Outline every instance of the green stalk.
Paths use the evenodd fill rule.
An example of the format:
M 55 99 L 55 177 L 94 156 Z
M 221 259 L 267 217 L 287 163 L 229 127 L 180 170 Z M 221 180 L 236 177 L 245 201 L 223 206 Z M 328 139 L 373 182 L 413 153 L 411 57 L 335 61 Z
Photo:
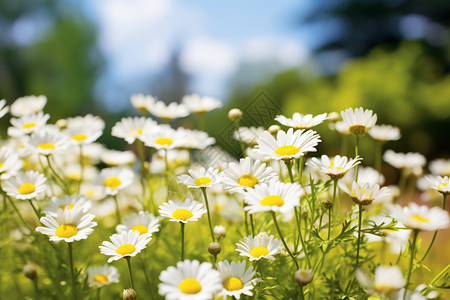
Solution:
M 292 161 L 290 160 L 284 160 L 284 162 L 288 170 L 289 175 L 291 183 L 294 183 L 294 180 L 292 172 Z
M 79 195 L 81 185 L 83 180 L 84 173 L 84 169 L 83 158 L 82 144 L 80 144 L 79 147 L 79 154 L 80 172 L 80 176 L 77 187 L 77 192 Z
M 251 229 L 252 235 L 254 238 L 255 234 L 254 223 L 253 215 L 251 214 L 249 215 L 250 219 Z
M 405 300 L 408 289 L 409 283 L 410 285 L 410 280 L 412 272 L 413 262 L 415 254 L 415 251 L 417 238 L 419 231 L 415 229 L 413 231 L 413 240 L 411 246 L 411 255 L 410 260 L 408 273 L 407 277 L 407 281 L 405 287 L 405 291 L 403 295 L 403 300 Z
M 184 261 L 184 230 L 185 224 L 184 222 L 180 222 L 181 226 L 181 261 Z
M 127 256 L 125 258 L 127 262 L 129 274 L 131 288 L 134 290 L 135 290 L 133 282 L 132 272 L 131 268 L 131 264 L 130 261 L 131 257 Z
M 271 213 L 272 213 L 273 220 L 277 230 L 279 236 L 286 250 L 291 257 L 294 262 L 296 266 L 296 269 L 299 269 L 299 265 L 296 259 L 293 255 L 289 248 L 288 247 L 285 241 L 278 224 L 276 218 L 275 212 L 272 211 Z M 306 255 L 306 252 L 304 248 L 305 253 Z
M 243 157 L 247 156 L 246 155 L 246 149 L 243 141 L 239 131 L 239 119 L 238 119 L 234 121 L 235 128 L 238 135 L 240 145 Z
M 336 199 L 337 184 L 337 180 L 339 179 L 333 179 L 334 186 L 333 187 L 333 198 L 332 203 L 333 207 L 334 207 Z M 331 205 L 328 210 L 329 215 L 328 232 L 328 240 L 330 240 L 331 226 L 332 214 L 331 209 Z
M 303 171 L 304 156 L 302 154 L 298 160 L 298 168 L 299 180 L 299 184 L 302 185 Z
M 34 234 L 34 232 L 27 223 L 26 223 L 17 207 L 14 203 L 12 199 L 8 196 L 5 194 L 4 194 L 7 199 L 8 199 L 11 204 L 11 205 L 15 211 L 21 221 L 30 232 L 32 234 Z
M 356 138 L 355 145 L 355 156 L 356 158 L 359 154 L 359 135 L 357 134 L 355 134 L 355 140 Z M 355 178 L 355 182 L 359 181 L 358 180 L 358 174 L 359 168 L 359 164 L 356 165 Z
M 375 151 L 375 167 L 377 171 L 381 174 L 382 168 L 382 154 L 383 142 L 381 141 L 377 141 L 377 143 Z
M 68 196 L 69 194 L 70 196 L 70 192 L 65 182 L 60 176 L 54 168 L 51 162 L 50 157 L 51 156 L 47 155 L 45 156 L 48 164 L 49 168 L 54 176 L 60 183 L 61 187 L 64 189 Z
M 121 224 L 121 218 L 119 206 L 118 202 L 117 195 L 113 195 L 114 201 L 115 201 L 116 209 L 116 214 L 117 224 Z
M 358 231 L 357 244 L 357 248 L 356 263 L 355 270 L 358 268 L 359 264 L 359 255 L 361 238 L 361 234 L 362 216 L 362 206 L 363 205 L 359 204 L 359 208 L 358 223 Z
M 435 277 L 434 278 L 430 283 L 430 284 L 428 285 L 433 286 L 436 281 L 445 274 L 447 273 L 447 272 L 450 268 L 450 264 L 449 264 Z
M 203 194 L 207 210 L 208 221 L 209 223 L 210 231 L 213 242 L 215 242 L 215 238 L 214 236 L 212 224 L 210 215 L 210 211 L 207 197 L 206 188 L 204 187 L 201 188 Z
M 39 221 L 40 217 L 40 214 L 34 205 L 31 199 L 28 199 L 28 201 L 32 208 L 38 219 Z
M 303 286 L 300 286 L 300 296 L 302 300 L 306 299 L 305 298 L 304 295 Z
M 77 299 L 76 280 L 74 271 L 73 260 L 73 255 L 72 242 L 66 244 L 68 244 L 68 252 L 70 267 L 71 271 L 72 287 L 72 291 L 73 297 L 75 300 Z

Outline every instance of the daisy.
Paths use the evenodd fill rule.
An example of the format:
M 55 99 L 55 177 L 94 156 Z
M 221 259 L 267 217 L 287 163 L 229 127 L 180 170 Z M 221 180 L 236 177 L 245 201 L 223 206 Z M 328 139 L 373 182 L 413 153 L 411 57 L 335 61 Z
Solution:
M 292 116 L 292 118 L 288 118 L 282 115 L 279 115 L 274 119 L 283 125 L 294 128 L 295 129 L 309 129 L 322 123 L 327 117 L 327 113 L 319 114 L 321 115 L 313 116 L 312 114 L 308 114 L 304 115 L 297 112 L 295 112 Z
M 42 111 L 47 102 L 47 98 L 44 96 L 36 96 L 33 95 L 21 97 L 15 100 L 10 107 L 11 113 L 13 116 L 20 117 L 33 114 L 38 113 Z
M 19 155 L 11 148 L 7 146 L 4 146 L 0 148 L 0 175 L 2 180 L 9 178 L 12 174 L 13 176 L 14 172 L 21 168 L 23 163 L 22 162 L 19 158 Z
M 77 145 L 91 144 L 95 141 L 102 135 L 105 124 L 103 120 L 99 117 L 89 114 L 83 117 L 80 116 L 76 117 L 67 119 L 67 126 L 64 132 L 71 140 L 71 142 Z
M 148 107 L 148 111 L 153 115 L 163 120 L 168 121 L 173 119 L 185 117 L 189 115 L 189 111 L 187 107 L 183 104 L 179 104 L 175 102 L 173 102 L 168 105 L 161 101 L 156 101 L 154 104 Z
M 156 122 L 149 118 L 141 117 L 128 117 L 126 118 L 122 118 L 120 122 L 115 123 L 112 129 L 112 135 L 119 138 L 123 138 L 128 144 L 132 144 L 137 139 L 141 140 L 142 136 L 146 134 L 150 133 L 157 124 Z
M 36 230 L 41 233 L 50 236 L 50 241 L 60 241 L 62 240 L 68 243 L 85 239 L 94 231 L 93 227 L 97 226 L 97 222 L 92 222 L 95 216 L 91 214 L 84 212 L 84 207 L 81 205 L 76 205 L 71 209 L 64 209 L 58 208 L 56 214 L 48 214 L 44 217 L 40 217 L 40 222 L 44 224 L 47 227 L 37 227 Z
M 370 205 L 373 201 L 377 199 L 385 196 L 391 193 L 387 187 L 380 188 L 379 184 L 372 184 L 368 183 L 360 184 L 354 181 L 350 190 L 346 186 L 341 186 L 344 192 L 348 194 L 352 198 L 353 202 L 359 205 Z
M 248 190 L 244 197 L 246 205 L 245 210 L 252 214 L 266 211 L 286 213 L 292 210 L 296 206 L 300 206 L 300 198 L 304 192 L 302 188 L 296 183 L 285 183 L 274 181 L 269 182 L 256 185 L 253 190 Z
M 344 111 L 341 111 L 341 114 L 343 121 L 348 129 L 351 133 L 359 135 L 363 135 L 374 126 L 377 120 L 377 115 L 373 113 L 373 111 L 368 109 L 364 110 L 362 107 L 354 109 L 349 108 Z
M 37 154 L 47 156 L 55 154 L 64 150 L 68 148 L 69 144 L 69 138 L 65 135 L 51 128 L 45 128 L 38 132 L 33 133 L 28 140 L 26 146 L 27 147 Z
M 117 225 L 116 229 L 118 233 L 131 230 L 135 231 L 139 231 L 141 235 L 143 234 L 147 234 L 151 235 L 155 232 L 159 231 L 159 226 L 158 218 L 154 216 L 148 212 L 144 211 L 139 211 L 139 213 L 133 213 L 132 215 L 128 215 L 124 217 L 123 224 Z
M 429 170 L 430 170 L 432 174 L 442 176 L 449 176 L 450 178 L 450 159 L 438 159 L 431 161 L 429 164 Z
M 406 283 L 401 271 L 397 266 L 377 266 L 375 270 L 375 277 L 370 277 L 362 271 L 359 268 L 356 273 L 356 277 L 360 284 L 367 289 L 370 294 L 389 296 L 393 293 L 403 288 Z
M 349 127 L 347 125 L 344 121 L 339 121 L 334 124 L 334 129 L 341 134 L 347 136 L 351 134 L 350 130 L 349 132 Z
M 307 270 L 305 269 L 298 269 L 300 270 L 296 271 L 294 276 L 296 281 L 299 285 L 299 286 L 303 286 L 309 284 L 312 280 L 314 276 L 312 269 Z
M 350 160 L 345 156 L 336 155 L 336 156 L 330 159 L 327 155 L 322 155 L 320 160 L 317 158 L 313 158 L 309 161 L 306 164 L 312 167 L 318 168 L 333 179 L 337 179 L 341 178 L 351 169 L 361 162 L 362 158 L 358 156 L 355 158 Z
M 281 131 L 283 130 L 278 131 L 276 139 L 267 131 L 264 132 L 264 135 L 258 138 L 258 151 L 267 157 L 277 160 L 289 160 L 293 158 L 299 158 L 307 152 L 315 152 L 319 142 L 321 142 L 320 137 L 315 131 L 310 130 L 306 131 L 302 130 L 296 130 L 294 133 L 294 129 L 290 128 L 287 132 Z
M 151 132 L 142 136 L 141 139 L 146 146 L 154 148 L 158 150 L 163 149 L 167 150 L 176 148 L 182 146 L 183 136 L 177 131 L 173 129 L 168 125 L 157 125 Z
M 9 108 L 10 107 L 6 105 L 7 103 L 5 99 L 1 99 L 0 102 L 0 118 L 2 118 L 7 112 L 8 114 Z
M 110 168 L 106 168 L 101 171 L 97 179 L 98 184 L 103 186 L 105 194 L 112 195 L 117 195 L 118 191 L 122 190 L 131 185 L 134 178 L 134 173 L 131 169 L 124 167 L 114 167 Z
M 428 180 L 431 185 L 431 188 L 436 190 L 446 196 L 450 193 L 450 178 L 447 176 L 443 177 L 439 176 L 428 175 L 424 177 Z
M 369 135 L 374 139 L 383 142 L 399 140 L 401 136 L 399 128 L 389 125 L 376 125 L 368 131 Z
M 152 106 L 157 100 L 157 98 L 151 96 L 151 95 L 138 94 L 134 94 L 130 97 L 130 101 L 133 106 L 134 107 L 138 110 L 145 114 L 149 112 L 148 108 Z
M 106 197 L 105 190 L 102 186 L 91 183 L 83 183 L 80 188 L 80 190 L 79 194 L 90 200 L 97 201 L 102 199 Z
M 164 296 L 168 300 L 201 300 L 212 299 L 217 292 L 222 288 L 220 273 L 212 268 L 212 264 L 207 262 L 201 263 L 196 260 L 186 260 L 178 262 L 176 267 L 171 266 L 161 272 L 159 278 L 161 282 L 158 286 L 160 295 Z
M 104 149 L 101 153 L 100 157 L 101 161 L 107 165 L 112 166 L 132 165 L 136 160 L 136 155 L 131 151 L 118 151 L 116 150 Z
M 102 266 L 92 267 L 87 268 L 89 286 L 96 287 L 100 288 L 106 285 L 113 283 L 118 283 L 119 281 L 119 273 L 117 269 L 113 266 L 106 264 Z
M 408 152 L 410 153 L 397 153 L 391 150 L 387 150 L 383 156 L 384 161 L 385 161 L 394 167 L 398 169 L 403 169 L 409 173 L 420 174 L 422 170 L 426 163 L 426 158 L 422 154 L 418 153 Z
M 203 150 L 208 147 L 215 143 L 215 139 L 211 137 L 205 132 L 197 130 L 193 130 L 187 129 L 181 127 L 177 129 L 177 135 L 181 138 L 180 145 L 181 143 L 180 149 L 198 149 Z
M 233 135 L 234 139 L 239 140 L 241 140 L 250 146 L 253 146 L 257 144 L 257 142 L 258 138 L 264 134 L 265 130 L 263 127 L 239 127 L 237 131 L 235 131 Z
M 420 206 L 415 203 L 410 203 L 408 207 L 403 207 L 396 205 L 390 207 L 390 215 L 397 219 L 408 228 L 416 230 L 435 230 L 448 228 L 450 224 L 450 220 L 449 216 L 447 212 L 438 207 L 434 207 L 430 208 L 424 205 Z
M 199 114 L 200 113 L 205 113 L 213 110 L 222 107 L 222 102 L 219 100 L 212 97 L 201 97 L 197 94 L 193 94 L 191 95 L 187 95 L 183 97 L 182 102 L 189 110 L 190 112 Z
M 223 288 L 218 295 L 223 297 L 224 300 L 227 299 L 227 296 L 231 296 L 236 299 L 240 299 L 241 295 L 253 296 L 252 290 L 254 286 L 259 280 L 258 278 L 253 279 L 255 272 L 251 266 L 246 270 L 246 261 L 240 261 L 236 262 L 232 261 L 231 264 L 226 260 L 217 263 L 217 269 L 220 273 L 222 277 L 222 284 Z
M 237 243 L 237 250 L 241 256 L 248 256 L 250 261 L 259 260 L 263 258 L 274 260 L 276 259 L 273 256 L 281 252 L 281 248 L 282 244 L 280 240 L 276 238 L 273 235 L 269 236 L 266 232 L 255 237 L 247 236 L 249 237 L 244 237 L 244 241 Z
M 13 126 L 8 128 L 8 135 L 12 137 L 20 137 L 37 131 L 44 127 L 50 117 L 50 115 L 40 112 L 36 114 L 28 115 L 18 118 L 11 118 L 10 121 Z
M 195 171 L 191 169 L 188 170 L 190 175 L 185 174 L 178 176 L 178 182 L 188 186 L 188 188 L 205 188 L 213 186 L 221 181 L 221 176 L 218 174 L 219 170 L 211 168 L 206 169 L 202 167 L 199 171 Z
M 223 172 L 222 181 L 225 190 L 229 191 L 231 193 L 241 192 L 241 193 L 253 188 L 259 183 L 270 181 L 278 177 L 271 167 L 267 167 L 265 163 L 262 163 L 258 160 L 255 161 L 248 157 L 240 159 L 240 163 L 229 163 L 225 168 Z
M 46 190 L 46 179 L 44 175 L 38 172 L 30 170 L 25 172 L 26 173 L 21 172 L 5 181 L 2 182 L 2 188 L 8 195 L 17 199 L 32 199 L 38 196 Z
M 51 214 L 56 215 L 56 211 L 61 208 L 63 211 L 67 209 L 71 210 L 76 206 L 74 205 L 81 206 L 83 211 L 83 212 L 87 212 L 90 208 L 92 204 L 83 197 L 79 196 L 72 197 L 67 195 L 60 198 L 61 197 L 52 197 L 51 201 L 50 201 L 44 209 L 45 214 Z
M 130 230 L 128 231 L 124 231 L 118 234 L 113 234 L 110 238 L 111 242 L 107 241 L 102 241 L 102 246 L 99 246 L 101 253 L 112 257 L 108 258 L 108 263 L 125 257 L 126 258 L 134 257 L 139 253 L 145 248 L 152 238 L 149 234 L 143 234 L 141 235 L 139 231 L 134 231 Z
M 168 217 L 170 221 L 186 223 L 190 221 L 197 221 L 203 214 L 207 212 L 204 208 L 203 204 L 192 200 L 188 198 L 184 201 L 178 201 L 180 200 L 175 201 L 169 200 L 168 203 L 163 203 L 159 208 L 159 212 L 161 216 Z
M 367 239 L 367 243 L 385 241 L 390 245 L 390 253 L 398 254 L 405 250 L 408 245 L 408 241 L 410 236 L 411 230 L 402 229 L 400 230 L 381 230 L 386 236 L 381 236 L 373 234 L 367 233 L 364 234 Z M 390 224 L 394 219 L 390 217 L 386 216 L 379 215 L 375 215 L 367 218 L 377 226 L 384 224 Z M 401 222 L 397 221 L 396 228 L 404 228 L 404 226 Z

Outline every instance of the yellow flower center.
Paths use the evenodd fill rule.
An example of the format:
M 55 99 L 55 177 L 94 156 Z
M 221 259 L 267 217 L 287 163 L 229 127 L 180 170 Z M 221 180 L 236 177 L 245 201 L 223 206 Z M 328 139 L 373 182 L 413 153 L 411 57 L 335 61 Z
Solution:
M 264 256 L 269 254 L 269 250 L 265 247 L 261 246 L 259 246 L 252 248 L 250 251 L 250 255 L 251 255 L 256 258 L 259 258 L 260 256 Z
M 172 217 L 179 220 L 185 221 L 193 216 L 193 213 L 190 211 L 186 209 L 177 209 L 172 213 Z
M 28 123 L 27 123 L 23 125 L 22 124 L 22 129 L 28 129 L 36 126 L 36 123 L 32 122 Z
M 186 278 L 180 283 L 178 287 L 182 293 L 187 294 L 196 294 L 202 290 L 201 284 L 194 278 Z
M 38 145 L 38 147 L 44 150 L 54 150 L 55 148 L 55 146 L 51 143 L 45 143 Z
M 30 183 L 25 183 L 19 187 L 18 192 L 22 195 L 30 194 L 34 192 L 36 188 L 34 184 Z
M 123 244 L 116 249 L 116 253 L 120 255 L 132 254 L 132 253 L 136 251 L 136 247 L 134 245 L 128 244 Z
M 3 166 L 2 162 L 1 164 L 0 162 L 0 168 L 4 167 Z
M 391 286 L 384 284 L 376 284 L 375 282 L 374 289 L 378 294 L 388 295 L 395 290 L 399 288 Z
M 367 190 L 363 189 L 362 192 L 362 196 L 367 196 L 364 198 L 369 199 L 371 198 L 372 191 L 371 190 Z M 359 194 L 360 190 L 361 189 L 357 189 L 356 191 L 351 190 L 351 194 L 355 196 L 358 194 Z
M 284 145 L 286 146 L 282 146 L 276 149 L 274 153 L 280 156 L 288 156 L 297 154 L 300 151 L 299 148 L 291 145 Z
M 198 178 L 194 180 L 194 184 L 198 186 L 203 185 L 209 184 L 212 180 L 211 178 L 207 177 L 202 177 Z
M 76 134 L 71 138 L 74 140 L 78 141 L 82 141 L 86 139 L 87 139 L 87 135 L 85 134 Z
M 93 277 L 93 281 L 99 283 L 101 285 L 105 284 L 105 283 L 109 282 L 109 278 L 105 275 L 96 275 Z
M 431 222 L 430 221 L 430 220 L 421 216 L 416 214 L 417 215 L 413 215 L 412 218 L 417 221 L 427 223 Z
M 441 183 L 438 185 L 438 189 L 444 189 L 444 187 L 445 187 L 450 183 L 448 182 L 443 182 L 445 183 Z M 1 164 L 0 166 L 1 168 Z
M 131 228 L 133 229 L 131 230 L 135 231 L 139 231 L 141 235 L 146 233 L 148 232 L 148 228 L 146 226 L 142 225 L 137 225 Z
M 161 145 L 171 145 L 173 144 L 173 140 L 169 138 L 159 138 L 155 140 L 155 143 Z
M 328 168 L 328 169 L 332 170 L 334 166 L 334 161 L 329 162 L 331 163 L 329 167 Z M 336 170 L 341 170 L 344 168 L 340 167 L 335 167 Z
M 63 204 L 65 205 L 61 205 L 60 207 L 64 212 L 66 208 L 67 208 L 68 206 L 69 210 L 73 208 L 74 206 L 74 204 Z
M 75 225 L 71 224 L 62 224 L 57 228 L 55 232 L 56 236 L 63 238 L 70 238 L 78 233 L 78 229 Z
M 108 187 L 112 189 L 114 189 L 121 185 L 121 180 L 119 178 L 115 177 L 110 177 L 104 181 L 104 186 Z
M 284 201 L 282 197 L 275 195 L 265 196 L 261 201 L 260 204 L 264 206 L 282 206 L 284 203 Z
M 239 178 L 238 183 L 239 184 L 243 186 L 249 187 L 252 188 L 258 183 L 258 179 L 254 175 L 248 174 L 244 175 L 243 175 Z
M 234 291 L 242 289 L 244 285 L 240 278 L 234 277 L 230 277 L 223 282 L 223 286 L 226 290 L 230 291 Z
M 362 125 L 354 125 L 349 128 L 349 131 L 354 134 L 363 135 L 365 134 L 367 130 L 366 126 Z

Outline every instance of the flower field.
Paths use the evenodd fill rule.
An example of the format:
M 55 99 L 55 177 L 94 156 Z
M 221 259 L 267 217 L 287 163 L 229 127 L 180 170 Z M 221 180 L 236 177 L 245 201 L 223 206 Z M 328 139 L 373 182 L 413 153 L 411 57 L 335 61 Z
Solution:
M 142 116 L 125 117 L 115 123 L 110 132 L 105 130 L 105 121 L 91 114 L 50 121 L 45 96 L 22 97 L 9 104 L 0 99 L 0 118 L 9 118 L 10 125 L 2 139 L 0 151 L 1 208 L 0 221 L 1 242 L 0 299 L 167 299 L 171 300 L 236 299 L 446 299 L 450 285 L 449 246 L 444 237 L 450 224 L 445 202 L 450 191 L 450 159 L 444 158 L 429 161 L 420 153 L 399 153 L 389 149 L 389 142 L 401 139 L 401 129 L 390 125 L 377 124 L 377 112 L 360 107 L 314 115 L 295 113 L 291 116 L 277 115 L 269 128 L 241 126 L 240 121 L 245 113 L 238 109 L 229 110 L 228 117 L 233 127 L 232 137 L 239 143 L 240 154 L 233 156 L 217 146 L 215 139 L 206 133 L 205 114 L 222 106 L 221 100 L 189 94 L 179 103 L 166 104 L 150 96 L 139 94 L 131 96 L 131 103 Z M 321 150 L 322 132 L 327 130 L 352 143 L 347 154 L 336 152 L 326 156 Z M 109 149 L 97 141 L 103 135 L 109 135 L 128 144 L 126 150 Z M 196 129 L 177 126 L 177 120 L 192 115 L 198 120 Z M 396 173 L 396 182 L 392 185 L 381 172 L 388 164 Z M 359 142 L 364 139 L 374 143 L 370 151 L 361 151 Z

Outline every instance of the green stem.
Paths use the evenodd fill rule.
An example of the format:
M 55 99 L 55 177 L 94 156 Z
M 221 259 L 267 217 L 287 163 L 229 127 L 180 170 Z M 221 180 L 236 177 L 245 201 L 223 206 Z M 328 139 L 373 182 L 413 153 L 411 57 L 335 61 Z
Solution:
M 288 247 L 284 239 L 278 224 L 277 221 L 276 217 L 275 212 L 272 211 L 271 213 L 272 213 L 273 220 L 277 230 L 279 236 L 286 250 L 291 257 L 294 262 L 296 266 L 296 269 L 299 269 L 299 265 L 296 259 L 293 255 L 289 248 Z M 305 254 L 306 256 L 306 252 L 304 248 Z
M 338 179 L 333 179 L 333 185 L 334 183 L 333 190 L 333 195 L 332 204 L 334 208 L 335 204 L 336 200 L 337 184 Z M 328 235 L 328 240 L 330 240 L 330 234 L 331 230 L 330 229 L 331 225 L 331 221 L 332 217 L 331 206 L 328 210 L 329 214 Z
M 244 201 L 243 203 L 244 215 L 244 220 L 246 233 L 247 237 L 249 235 L 248 220 L 248 213 L 245 209 L 246 205 Z
M 419 231 L 417 230 L 413 230 L 413 240 L 411 246 L 411 255 L 410 260 L 409 267 L 406 284 L 404 289 L 405 289 L 403 296 L 403 300 L 407 299 L 406 298 L 407 293 L 409 284 L 410 284 L 410 280 L 412 272 L 414 256 L 415 256 L 415 251 L 417 238 Z
M 302 300 L 304 300 L 305 299 L 304 295 L 303 286 L 300 286 L 300 295 Z
M 132 258 L 128 256 L 126 257 L 125 257 L 127 262 L 129 274 L 131 288 L 134 290 L 135 290 L 133 282 L 132 272 L 131 268 L 131 264 L 130 259 Z
M 299 180 L 299 184 L 302 185 L 303 171 L 304 157 L 302 154 L 298 160 L 298 168 Z
M 214 236 L 212 224 L 210 215 L 210 211 L 207 197 L 206 188 L 204 187 L 201 188 L 203 194 L 207 210 L 208 221 L 209 223 L 210 231 L 213 242 L 215 242 L 215 238 Z
M 255 234 L 254 223 L 253 215 L 251 214 L 249 215 L 250 219 L 251 229 L 252 235 L 254 238 Z
M 329 220 L 328 221 L 328 234 L 327 238 L 329 242 L 330 239 L 331 233 L 331 228 L 332 216 L 331 207 L 332 209 L 331 205 L 328 209 Z
M 181 227 L 181 261 L 184 261 L 184 231 L 185 223 L 181 222 L 180 221 Z
M 36 277 L 32 279 L 35 291 L 36 299 L 40 299 L 41 298 L 40 295 L 40 291 L 38 285 L 38 281 L 37 277 Z
M 450 264 L 449 264 L 435 277 L 434 278 L 430 283 L 429 285 L 431 286 L 434 285 L 435 282 L 441 277 L 445 274 L 447 273 L 447 272 L 450 268 Z
M 355 140 L 356 138 L 355 145 L 355 156 L 356 158 L 359 154 L 359 135 L 357 134 L 355 134 Z M 358 180 L 359 164 L 356 165 L 355 178 L 355 182 L 359 181 Z
M 264 279 L 262 265 L 262 260 L 260 260 L 262 259 L 258 260 L 258 267 L 260 275 L 260 278 L 262 282 Z
M 51 156 L 47 155 L 45 156 L 48 164 L 49 168 L 54 176 L 60 183 L 61 187 L 64 189 L 68 196 L 69 194 L 70 196 L 70 192 L 67 186 L 66 185 L 65 181 L 62 179 L 54 168 L 51 162 L 50 157 Z
M 79 154 L 80 172 L 80 176 L 77 187 L 77 192 L 79 195 L 81 185 L 83 180 L 84 173 L 84 169 L 83 158 L 82 144 L 80 144 L 79 147 Z
M 121 224 L 121 218 L 119 205 L 117 197 L 117 195 L 114 195 L 113 197 L 115 202 L 116 208 L 116 214 L 117 224 Z
M 361 234 L 362 216 L 362 205 L 359 205 L 358 225 L 358 229 L 357 246 L 356 263 L 355 270 L 358 268 L 359 264 L 359 254 L 360 250 Z
M 71 242 L 69 243 L 68 244 L 68 252 L 70 267 L 71 271 L 72 287 L 72 293 L 75 300 L 77 299 L 76 286 L 76 280 L 74 271 L 73 260 L 73 253 L 72 242 Z
M 32 208 L 38 219 L 39 221 L 40 217 L 40 214 L 34 205 L 31 199 L 28 199 L 28 201 Z
M 21 221 L 30 232 L 31 233 L 33 234 L 34 232 L 27 223 L 26 223 L 17 207 L 14 203 L 12 199 L 8 196 L 7 197 L 5 193 L 5 195 L 11 204 L 11 205 L 15 211 Z
M 239 130 L 239 120 L 235 120 L 234 123 L 236 131 L 238 135 L 240 145 L 243 157 L 247 156 L 246 155 L 246 149 L 240 133 Z
M 101 288 L 100 286 L 97 290 L 97 294 L 96 292 L 97 296 L 97 300 L 100 300 Z
M 291 183 L 294 183 L 294 179 L 292 171 L 292 161 L 290 160 L 284 160 L 284 162 L 288 170 L 289 175 Z
M 381 141 L 377 141 L 377 143 L 375 151 L 375 167 L 377 171 L 381 174 L 382 168 L 382 154 L 383 142 Z

